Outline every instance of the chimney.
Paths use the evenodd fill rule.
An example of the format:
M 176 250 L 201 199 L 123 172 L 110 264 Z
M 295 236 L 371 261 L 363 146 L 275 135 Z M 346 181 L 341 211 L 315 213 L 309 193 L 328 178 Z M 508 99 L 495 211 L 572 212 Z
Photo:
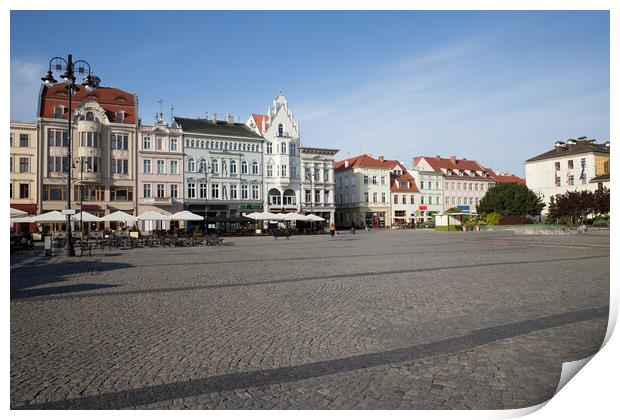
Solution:
M 234 123 L 234 119 L 233 115 L 229 114 L 227 114 L 227 122 L 229 125 L 233 125 Z
M 587 138 L 587 136 L 582 136 L 577 138 L 579 139 L 577 140 L 586 140 Z
M 377 158 L 382 162 L 384 162 L 384 156 L 382 155 Z
M 466 161 L 467 160 L 464 156 L 461 160 Z
M 346 160 L 344 162 L 344 167 L 347 168 L 349 167 L 349 162 L 350 161 Z
M 554 145 L 557 152 L 558 151 L 559 151 L 565 147 L 565 143 L 561 141 L 556 141 Z
M 606 148 L 610 148 L 610 141 L 608 141 L 604 143 L 604 145 Z
M 436 158 L 439 159 L 442 157 L 440 155 L 436 155 Z
M 215 113 L 213 113 L 212 117 L 212 121 L 215 125 L 217 122 L 217 114 Z
M 456 164 L 456 156 L 452 155 L 454 156 L 450 156 L 450 159 L 451 163 Z
M 574 139 L 570 139 L 567 141 L 567 145 L 573 145 L 577 144 L 577 140 Z

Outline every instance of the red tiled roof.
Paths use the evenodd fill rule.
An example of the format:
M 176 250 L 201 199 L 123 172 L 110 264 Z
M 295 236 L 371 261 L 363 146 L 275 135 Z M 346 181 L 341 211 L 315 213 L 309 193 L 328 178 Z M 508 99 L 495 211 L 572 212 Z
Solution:
M 349 163 L 348 167 L 353 167 L 357 168 L 362 167 L 370 168 L 387 169 L 386 162 L 375 158 L 367 154 L 363 154 L 352 158 L 349 158 L 335 162 L 334 166 L 335 170 L 345 169 L 345 160 Z
M 514 182 L 522 184 L 526 183 L 525 179 L 519 177 L 515 175 L 499 175 L 494 172 L 491 168 L 485 168 L 488 173 L 489 173 L 490 177 L 494 179 L 496 182 L 501 183 L 505 183 Z
M 476 171 L 485 171 L 486 169 L 481 166 L 477 161 L 465 159 L 455 159 L 453 160 L 449 158 L 421 156 L 414 158 L 414 165 L 417 165 L 421 159 L 425 159 L 435 171 L 440 171 L 444 169 Z M 454 173 L 450 176 L 460 176 Z M 472 177 L 469 175 L 464 175 L 467 177 Z
M 257 126 L 260 133 L 261 134 L 263 134 L 263 121 L 267 119 L 267 115 L 259 114 L 252 114 L 252 116 Z M 267 128 L 267 125 L 264 127 Z
M 116 111 L 125 111 L 124 116 L 124 123 L 129 124 L 135 124 L 137 120 L 137 113 L 135 101 L 135 95 L 125 91 L 116 88 L 102 87 L 97 88 L 91 93 L 87 92 L 85 88 L 81 87 L 72 97 L 72 109 L 74 110 L 83 102 L 92 100 L 98 103 L 105 111 L 108 118 L 111 122 L 115 122 Z M 54 118 L 54 110 L 56 105 L 65 105 L 65 112 L 62 117 L 66 118 L 68 103 L 68 98 L 64 83 L 59 83 L 49 87 L 45 86 L 42 91 L 41 98 L 40 117 L 50 118 Z

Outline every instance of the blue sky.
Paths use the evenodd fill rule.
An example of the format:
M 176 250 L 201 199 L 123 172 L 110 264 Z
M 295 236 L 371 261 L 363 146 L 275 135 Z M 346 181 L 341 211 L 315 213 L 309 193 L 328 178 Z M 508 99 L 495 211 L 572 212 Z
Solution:
M 253 111 L 263 113 L 281 88 L 300 123 L 303 145 L 340 148 L 339 158 L 364 152 L 399 159 L 409 167 L 413 155 L 454 155 L 478 160 L 483 165 L 523 175 L 523 161 L 550 148 L 555 140 L 585 135 L 604 141 L 609 140 L 609 12 L 572 11 L 452 12 L 295 12 L 125 11 L 53 12 L 12 11 L 11 16 L 11 119 L 34 120 L 40 80 L 51 57 L 70 53 L 89 62 L 104 85 L 117 87 L 138 94 L 140 115 L 144 122 L 152 122 L 162 96 L 167 117 L 173 104 L 176 116 L 199 117 L 216 112 L 222 119 L 229 112 L 244 122 Z M 72 21 L 74 38 L 70 43 L 55 29 Z

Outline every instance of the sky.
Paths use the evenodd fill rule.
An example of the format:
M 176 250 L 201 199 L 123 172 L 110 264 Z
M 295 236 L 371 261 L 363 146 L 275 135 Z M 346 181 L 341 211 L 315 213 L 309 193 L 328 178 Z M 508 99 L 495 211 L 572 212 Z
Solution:
M 103 85 L 119 88 L 138 95 L 140 117 L 144 123 L 152 123 L 163 99 L 164 116 L 169 120 L 172 105 L 176 116 L 195 118 L 216 113 L 221 120 L 229 113 L 244 123 L 251 113 L 264 113 L 281 89 L 300 124 L 302 146 L 339 148 L 338 159 L 365 153 L 403 161 L 410 168 L 413 156 L 441 156 L 473 159 L 496 170 L 524 175 L 524 161 L 553 147 L 554 141 L 585 136 L 607 142 L 610 129 L 609 13 L 605 11 L 343 11 L 339 12 L 217 11 L 11 11 L 11 120 L 35 121 L 40 81 L 52 57 L 68 55 L 88 61 Z M 49 28 L 71 22 L 73 38 L 69 40 Z

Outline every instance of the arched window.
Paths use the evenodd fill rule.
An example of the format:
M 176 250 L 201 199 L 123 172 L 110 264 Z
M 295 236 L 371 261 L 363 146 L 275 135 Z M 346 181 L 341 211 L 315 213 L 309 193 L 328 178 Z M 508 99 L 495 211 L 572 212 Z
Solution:
M 279 137 L 283 137 L 284 135 L 284 128 L 283 124 L 278 124 L 278 135 Z
M 202 158 L 200 161 L 199 166 L 199 170 L 201 173 L 205 173 L 206 171 L 206 159 Z
M 58 105 L 54 107 L 55 114 L 54 118 L 59 119 L 63 118 L 62 117 L 63 111 L 63 106 L 59 105 Z
M 281 152 L 282 154 L 286 154 L 287 152 L 287 147 L 286 142 L 282 142 L 281 147 Z
M 255 160 L 252 164 L 252 174 L 257 175 L 258 175 L 259 169 L 258 164 Z
M 193 158 L 189 158 L 191 159 L 188 159 L 188 171 L 191 172 L 195 172 L 195 162 Z
M 88 111 L 85 116 L 85 119 L 88 121 L 94 121 L 94 116 L 93 112 L 89 111 Z
M 247 161 L 242 161 L 241 166 L 241 173 L 244 174 L 248 174 L 248 165 Z
M 237 162 L 235 160 L 231 160 L 230 163 L 230 173 L 232 174 L 236 174 L 237 172 Z
M 217 159 L 212 159 L 211 168 L 211 173 L 219 173 L 219 164 Z

